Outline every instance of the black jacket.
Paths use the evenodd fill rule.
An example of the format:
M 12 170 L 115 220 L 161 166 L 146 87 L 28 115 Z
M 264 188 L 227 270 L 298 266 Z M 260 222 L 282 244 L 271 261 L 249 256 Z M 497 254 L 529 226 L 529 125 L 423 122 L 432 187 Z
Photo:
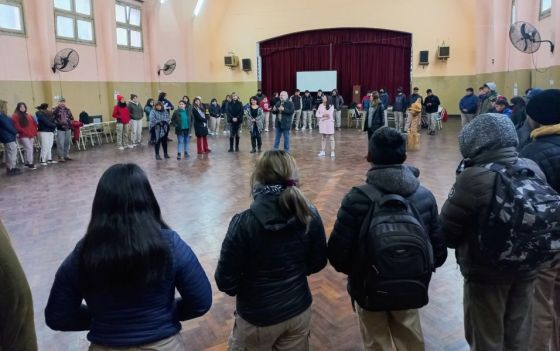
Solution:
M 294 105 L 294 110 L 302 110 L 302 96 L 300 95 L 298 96 L 294 95 L 290 97 L 290 99 Z
M 208 126 L 207 128 L 208 121 L 205 116 L 204 109 L 199 110 L 197 107 L 193 107 L 192 110 L 192 120 L 194 120 L 194 125 L 195 135 L 198 137 L 207 136 L 208 134 Z M 200 112 L 202 112 L 202 116 L 201 114 Z
M 547 135 L 538 137 L 532 142 L 525 146 L 521 152 L 520 156 L 535 161 L 539 166 L 545 175 L 549 184 L 558 192 L 560 192 L 560 137 L 559 133 L 554 135 Z
M 432 193 L 421 185 L 418 179 L 419 173 L 418 169 L 407 165 L 390 165 L 388 166 L 375 166 L 368 171 L 366 182 L 374 186 L 383 193 L 389 193 L 401 195 L 409 201 L 416 209 L 420 215 L 425 229 L 429 236 L 433 247 L 435 267 L 440 267 L 445 261 L 447 257 L 447 249 L 441 232 L 436 201 Z M 352 189 L 345 197 L 338 212 L 336 221 L 328 243 L 328 257 L 331 264 L 336 270 L 348 275 L 348 289 L 350 296 L 354 297 L 353 292 L 359 291 L 357 285 L 362 281 L 357 281 L 353 268 L 357 262 L 359 234 L 363 222 L 372 203 L 367 196 L 358 190 Z
M 1 112 L 0 113 L 0 142 L 5 144 L 17 141 L 16 140 L 17 131 L 15 127 L 11 118 Z
M 278 116 L 275 123 L 275 127 L 284 130 L 291 130 L 293 115 L 295 110 L 294 105 L 289 99 L 283 102 L 280 99 L 274 106 L 273 111 L 278 111 Z M 284 109 L 281 113 L 279 110 L 280 105 L 284 107 Z
M 317 110 L 320 104 L 322 104 L 322 97 L 324 94 L 320 96 L 318 95 L 315 96 L 313 101 L 313 109 Z
M 240 126 L 243 121 L 243 117 L 244 113 L 243 104 L 238 100 L 236 101 L 232 100 L 231 102 L 227 104 L 226 109 L 227 113 L 227 117 L 228 123 L 238 126 L 239 124 Z M 233 118 L 237 118 L 237 122 L 233 122 Z
M 223 243 L 215 276 L 218 289 L 236 298 L 236 311 L 244 319 L 257 326 L 269 326 L 285 321 L 305 311 L 312 304 L 312 298 L 306 277 L 323 269 L 327 263 L 326 240 L 323 225 L 319 214 L 313 209 L 314 215 L 308 230 L 293 216 L 286 217 L 281 211 L 278 203 L 279 195 L 262 195 L 257 195 L 249 210 L 233 216 Z
M 54 133 L 56 126 L 52 112 L 48 111 L 38 111 L 36 115 L 38 119 L 38 131 L 41 132 L 50 132 Z
M 369 113 L 370 115 L 369 108 L 366 114 L 366 116 L 364 122 L 364 126 L 363 130 L 366 131 L 373 132 L 384 125 L 384 107 L 382 103 L 378 103 L 377 109 L 373 113 L 373 115 L 371 119 L 371 126 L 370 124 Z
M 280 102 L 280 98 L 278 97 L 274 97 L 271 99 L 270 106 L 272 107 L 276 106 L 276 104 Z M 273 109 L 271 110 L 272 114 L 278 115 L 279 114 L 278 111 L 274 111 Z
M 438 112 L 438 108 L 440 104 L 440 102 L 439 98 L 435 95 L 428 95 L 424 100 L 424 105 L 426 113 L 434 113 Z M 430 105 L 428 107 L 428 104 L 432 104 Z
M 302 110 L 304 111 L 308 111 L 312 110 L 313 106 L 313 98 L 311 95 L 307 96 L 303 95 L 302 98 Z
M 535 272 L 511 272 L 498 269 L 480 255 L 477 236 L 480 224 L 487 220 L 490 206 L 494 192 L 494 186 L 496 179 L 496 173 L 480 166 L 486 164 L 496 162 L 506 165 L 512 165 L 520 162 L 528 166 L 540 177 L 544 178 L 544 175 L 536 164 L 530 160 L 519 159 L 514 146 L 500 149 L 487 151 L 469 160 L 471 165 L 458 175 L 446 201 L 442 208 L 441 214 L 442 230 L 444 234 L 447 246 L 455 249 L 456 258 L 463 276 L 471 281 L 483 283 L 500 284 L 506 284 L 526 279 L 531 279 L 535 278 Z

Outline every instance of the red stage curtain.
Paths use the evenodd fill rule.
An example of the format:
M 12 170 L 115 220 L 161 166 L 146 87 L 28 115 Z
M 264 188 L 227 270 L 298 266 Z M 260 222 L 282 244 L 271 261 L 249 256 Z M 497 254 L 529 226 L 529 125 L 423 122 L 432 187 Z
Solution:
M 260 54 L 262 61 L 262 87 L 264 92 L 269 95 L 276 91 L 286 90 L 291 94 L 296 88 L 296 71 L 307 71 L 337 70 L 338 91 L 347 102 L 351 102 L 353 85 L 362 85 L 362 96 L 370 88 L 377 90 L 383 86 L 390 94 L 392 100 L 398 87 L 403 87 L 406 93 L 409 94 L 411 66 L 411 34 L 387 30 L 356 28 L 338 28 L 296 33 L 268 40 L 260 43 Z

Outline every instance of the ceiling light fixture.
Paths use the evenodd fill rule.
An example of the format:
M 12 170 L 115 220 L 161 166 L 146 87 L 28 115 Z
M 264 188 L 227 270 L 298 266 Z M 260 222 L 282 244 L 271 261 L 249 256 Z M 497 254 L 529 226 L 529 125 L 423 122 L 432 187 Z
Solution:
M 204 2 L 204 0 L 198 0 L 196 6 L 195 6 L 193 14 L 194 16 L 198 16 L 200 12 Z

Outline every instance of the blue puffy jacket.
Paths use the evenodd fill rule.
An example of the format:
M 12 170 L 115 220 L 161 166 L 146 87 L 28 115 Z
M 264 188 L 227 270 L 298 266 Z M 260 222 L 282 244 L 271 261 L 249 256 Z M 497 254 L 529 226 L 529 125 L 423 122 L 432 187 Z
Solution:
M 17 131 L 14 126 L 11 118 L 0 112 L 0 143 L 6 144 L 8 143 L 15 142 L 16 140 Z
M 461 113 L 474 114 L 476 113 L 478 106 L 478 97 L 473 94 L 469 94 L 471 95 L 466 95 L 460 100 L 459 104 L 459 108 Z M 467 110 L 466 112 L 462 110 Z
M 130 293 L 117 293 L 110 291 L 83 292 L 80 286 L 79 254 L 81 245 L 80 242 L 58 269 L 45 311 L 46 324 L 54 330 L 69 331 L 89 330 L 87 337 L 92 343 L 110 347 L 128 347 L 149 344 L 172 336 L 180 331 L 181 327 L 180 321 L 194 318 L 202 315 L 208 311 L 211 305 L 212 296 L 210 284 L 199 262 L 189 246 L 173 230 L 162 230 L 161 234 L 169 244 L 171 259 L 168 267 L 171 272 L 155 287 L 136 290 Z M 176 287 L 181 297 L 175 298 Z M 81 304 L 83 299 L 87 304 Z

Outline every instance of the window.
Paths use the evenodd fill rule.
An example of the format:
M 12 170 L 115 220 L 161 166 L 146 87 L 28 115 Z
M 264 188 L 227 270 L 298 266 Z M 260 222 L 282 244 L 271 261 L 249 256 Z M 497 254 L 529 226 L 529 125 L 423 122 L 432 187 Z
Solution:
M 540 0 L 540 13 L 539 18 L 541 19 L 550 16 L 551 12 L 552 2 L 552 0 Z
M 517 2 L 516 0 L 512 0 L 511 13 L 511 20 L 510 24 L 514 24 L 517 20 Z
M 116 3 L 115 7 L 117 27 L 116 26 L 117 45 L 122 48 L 141 50 L 143 48 L 141 19 L 141 9 L 124 3 Z
M 0 0 L 0 31 L 4 32 L 13 33 L 24 34 L 23 11 L 22 0 Z
M 94 42 L 94 26 L 91 0 L 54 0 L 56 36 L 58 39 L 71 40 L 92 43 Z

